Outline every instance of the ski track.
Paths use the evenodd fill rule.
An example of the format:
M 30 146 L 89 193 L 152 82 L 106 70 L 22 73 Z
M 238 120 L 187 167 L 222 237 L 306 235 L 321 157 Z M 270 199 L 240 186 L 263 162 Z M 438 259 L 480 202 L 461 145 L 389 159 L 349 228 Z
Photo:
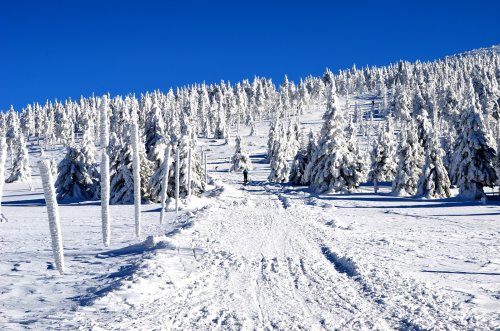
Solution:
M 493 326 L 481 316 L 471 316 L 469 311 L 425 285 L 391 270 L 383 264 L 372 265 L 361 254 L 349 253 L 348 242 L 342 242 L 341 229 L 327 225 L 318 207 L 307 205 L 307 201 L 292 202 L 275 186 L 247 186 L 238 190 L 235 183 L 228 183 L 217 190 L 217 196 L 213 205 L 192 215 L 194 226 L 184 230 L 172 239 L 172 248 L 160 249 L 146 255 L 139 265 L 136 273 L 122 281 L 119 288 L 96 301 L 92 306 L 80 308 L 74 317 L 65 321 L 62 327 L 95 330 L 165 329 L 170 330 L 237 329 L 324 330 L 349 329 L 372 330 L 402 329 L 407 330 L 425 330 L 429 329 L 462 330 Z

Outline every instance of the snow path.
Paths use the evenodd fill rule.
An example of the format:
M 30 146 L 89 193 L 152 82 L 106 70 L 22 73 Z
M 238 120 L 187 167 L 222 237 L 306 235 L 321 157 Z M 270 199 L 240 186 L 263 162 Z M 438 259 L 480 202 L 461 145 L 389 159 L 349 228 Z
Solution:
M 463 309 L 433 290 L 382 265 L 372 266 L 361 256 L 348 256 L 349 247 L 337 239 L 340 235 L 337 228 L 324 219 L 320 211 L 300 203 L 291 202 L 270 185 L 250 185 L 240 189 L 233 183 L 219 187 L 217 196 L 212 206 L 191 215 L 192 226 L 168 241 L 167 248 L 154 251 L 142 261 L 135 274 L 123 281 L 118 289 L 78 312 L 78 316 L 64 326 L 106 330 L 153 329 L 183 330 L 194 329 L 329 329 L 358 329 L 375 330 L 416 328 L 461 329 L 474 327 L 477 321 Z

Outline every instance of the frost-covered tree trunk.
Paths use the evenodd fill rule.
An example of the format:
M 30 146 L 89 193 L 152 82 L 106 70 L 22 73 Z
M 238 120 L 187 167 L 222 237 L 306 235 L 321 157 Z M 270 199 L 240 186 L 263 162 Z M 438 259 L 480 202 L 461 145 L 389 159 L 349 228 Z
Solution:
M 100 110 L 100 117 L 101 121 L 100 125 L 101 143 L 102 153 L 101 166 L 101 214 L 102 222 L 103 242 L 107 248 L 110 244 L 110 217 L 109 210 L 110 188 L 109 159 L 107 148 L 109 144 L 109 129 L 107 109 L 108 107 L 108 99 L 106 94 L 101 101 Z
M 134 183 L 133 187 L 134 193 L 134 201 L 135 223 L 135 231 L 138 238 L 140 237 L 141 223 L 141 184 L 139 150 L 138 125 L 134 120 L 131 126 L 131 139 L 133 154 L 133 179 Z
M 4 137 L 0 138 L 0 222 L 4 221 L 8 221 L 1 210 L 1 205 L 3 194 L 3 189 L 5 181 L 5 165 L 7 157 L 7 146 L 6 139 L 7 138 Z
M 169 146 L 167 146 L 165 152 L 166 156 L 164 161 L 162 165 L 164 168 L 164 175 L 162 179 L 161 201 L 160 223 L 161 224 L 163 224 L 164 217 L 166 205 L 167 194 L 168 180 L 169 176 L 167 175 L 169 174 L 170 158 L 171 150 Z
M 176 213 L 178 212 L 179 206 L 179 199 L 180 179 L 179 181 L 180 174 L 180 146 L 178 146 L 176 154 L 176 158 L 175 177 L 175 205 Z
M 191 194 L 191 156 L 192 150 L 190 144 L 188 147 L 188 166 L 187 191 L 187 196 L 190 196 Z
M 205 183 L 208 183 L 208 179 L 207 164 L 207 154 L 208 153 L 204 152 L 204 158 L 203 156 L 204 162 L 203 160 L 204 164 L 204 171 L 205 179 Z
M 49 225 L 51 236 L 52 246 L 56 267 L 60 274 L 64 274 L 64 256 L 63 249 L 58 207 L 56 199 L 56 195 L 49 160 L 43 160 L 38 162 L 46 202 Z

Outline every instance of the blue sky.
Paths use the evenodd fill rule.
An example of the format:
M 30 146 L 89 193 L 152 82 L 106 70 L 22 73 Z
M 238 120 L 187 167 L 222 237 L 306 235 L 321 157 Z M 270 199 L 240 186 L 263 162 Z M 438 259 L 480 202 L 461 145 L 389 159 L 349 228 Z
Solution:
M 12 103 L 17 110 L 29 103 L 57 99 L 75 98 L 108 92 L 114 95 L 173 87 L 199 82 L 236 81 L 256 75 L 270 77 L 279 84 L 286 73 L 295 81 L 310 74 L 320 75 L 327 66 L 334 71 L 354 65 L 383 65 L 400 60 L 430 60 L 459 52 L 500 43 L 500 24 L 496 16 L 500 11 L 500 1 L 476 1 L 465 3 L 450 1 L 298 1 L 294 0 L 242 1 L 104 1 L 1 1 L 0 9 L 0 110 L 7 110 Z

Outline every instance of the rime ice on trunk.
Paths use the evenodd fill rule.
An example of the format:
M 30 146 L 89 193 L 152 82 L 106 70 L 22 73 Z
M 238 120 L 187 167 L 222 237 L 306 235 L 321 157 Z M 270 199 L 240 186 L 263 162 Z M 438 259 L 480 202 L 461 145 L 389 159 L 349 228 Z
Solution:
M 101 214 L 102 220 L 103 242 L 107 248 L 110 244 L 110 219 L 109 210 L 110 188 L 109 159 L 107 152 L 107 148 L 109 143 L 109 131 L 107 115 L 108 101 L 107 96 L 103 96 L 100 107 L 100 118 L 101 122 L 100 124 L 102 156 L 101 165 Z
M 140 220 L 141 204 L 141 188 L 140 167 L 138 133 L 138 124 L 134 121 L 131 128 L 131 139 L 133 154 L 133 170 L 134 192 L 134 200 L 135 222 L 135 228 L 136 236 L 139 237 L 140 236 L 141 218 Z
M 102 221 L 103 243 L 107 248 L 110 244 L 110 226 L 109 203 L 110 196 L 109 175 L 109 156 L 104 152 L 102 153 L 101 168 L 101 213 Z
M 180 144 L 177 149 L 176 155 L 176 159 L 175 178 L 175 205 L 176 213 L 178 212 L 179 204 L 179 187 L 180 183 L 179 179 L 180 175 Z
M 6 139 L 7 138 L 4 137 L 0 138 L 0 223 L 1 221 L 5 221 L 7 220 L 3 213 L 1 211 L 1 203 L 3 194 L 3 190 L 5 179 L 5 165 L 7 157 L 7 146 Z
M 205 179 L 205 183 L 208 183 L 208 179 L 207 166 L 207 154 L 208 153 L 204 152 L 204 158 L 203 156 L 204 162 L 204 167 Z
M 167 147 L 165 152 L 166 156 L 164 162 L 162 166 L 165 168 L 164 175 L 162 179 L 161 201 L 161 203 L 160 224 L 162 224 L 164 219 L 164 216 L 166 205 L 167 194 L 168 180 L 170 155 L 171 151 L 170 147 Z
M 191 194 L 191 146 L 188 146 L 188 175 L 187 192 L 187 196 L 190 196 Z
M 58 205 L 57 205 L 55 189 L 53 183 L 53 179 L 50 168 L 50 160 L 43 160 L 38 163 L 44 191 L 44 194 L 46 202 L 49 225 L 51 236 L 52 246 L 56 267 L 60 274 L 64 274 L 64 260 L 62 238 L 59 218 Z

